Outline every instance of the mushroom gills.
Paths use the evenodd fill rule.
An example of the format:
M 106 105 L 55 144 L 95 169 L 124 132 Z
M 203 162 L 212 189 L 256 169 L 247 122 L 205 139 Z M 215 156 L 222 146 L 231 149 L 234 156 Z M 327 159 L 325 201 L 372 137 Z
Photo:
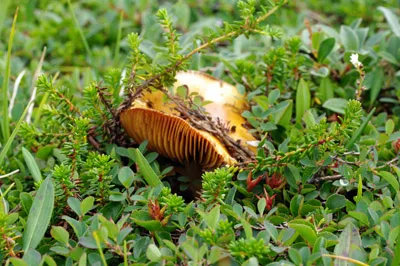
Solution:
M 236 160 L 231 157 L 225 147 L 214 137 L 208 133 L 194 128 L 187 122 L 181 118 L 173 115 L 166 114 L 156 110 L 145 108 L 134 107 L 130 109 L 123 111 L 120 118 L 122 124 L 129 136 L 133 138 L 135 142 L 140 143 L 148 139 L 148 148 L 156 151 L 161 155 L 184 164 L 197 163 L 205 169 L 212 169 L 220 166 L 224 164 L 235 164 Z

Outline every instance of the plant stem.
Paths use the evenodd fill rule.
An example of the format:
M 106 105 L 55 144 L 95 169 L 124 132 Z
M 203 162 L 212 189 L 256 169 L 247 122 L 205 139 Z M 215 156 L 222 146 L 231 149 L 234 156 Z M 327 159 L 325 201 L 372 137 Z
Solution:
M 322 255 L 323 257 L 327 257 L 337 259 L 343 260 L 353 263 L 357 265 L 364 266 L 368 266 L 368 264 L 358 261 L 358 260 L 346 257 L 337 255 L 323 254 Z
M 14 139 L 19 130 L 20 126 L 21 126 L 25 116 L 28 111 L 29 108 L 32 103 L 33 102 L 29 102 L 20 118 L 15 127 L 11 135 L 8 139 L 0 153 L 0 165 L 2 164 L 5 157 L 7 153 L 11 146 L 12 142 Z
M 8 113 L 8 92 L 9 80 L 11 69 L 10 63 L 11 59 L 11 55 L 13 43 L 15 32 L 16 23 L 18 15 L 18 6 L 15 12 L 12 26 L 9 39 L 8 45 L 8 49 L 6 61 L 5 71 L 2 89 L 2 96 L 3 112 L 2 110 L 3 120 L 2 130 L 3 136 L 3 144 L 7 141 L 10 136 L 9 118 Z
M 102 262 L 104 266 L 107 266 L 107 264 L 103 251 L 101 247 L 101 243 L 100 242 L 99 237 L 96 231 L 94 232 L 93 233 L 93 238 L 95 239 L 96 245 L 98 249 L 98 251 L 100 255 Z

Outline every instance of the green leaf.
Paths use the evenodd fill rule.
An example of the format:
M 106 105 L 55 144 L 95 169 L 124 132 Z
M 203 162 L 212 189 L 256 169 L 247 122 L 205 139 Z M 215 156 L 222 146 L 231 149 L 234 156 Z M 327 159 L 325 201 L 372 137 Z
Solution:
M 265 229 L 274 241 L 277 241 L 278 233 L 279 235 L 277 228 L 276 230 L 276 226 L 272 224 L 267 221 L 264 222 Z
M 220 205 L 216 205 L 209 213 L 200 214 L 210 229 L 215 229 L 218 223 L 220 216 Z
M 400 37 L 400 24 L 398 18 L 399 17 L 389 9 L 381 6 L 377 8 L 383 13 L 389 25 L 393 32 L 396 36 Z
M 67 201 L 68 204 L 71 209 L 79 216 L 83 216 L 81 208 L 81 201 L 80 203 L 79 199 L 73 197 L 69 197 Z
M 293 101 L 291 100 L 287 100 L 282 102 L 275 106 L 277 110 L 274 116 L 275 117 L 274 121 L 275 123 L 284 127 L 288 127 L 290 126 L 290 122 L 292 115 L 293 105 Z
M 400 264 L 400 233 L 398 233 L 397 237 L 396 246 L 394 252 L 394 257 L 392 262 L 392 266 L 395 266 Z
M 393 132 L 395 127 L 395 124 L 393 120 L 392 119 L 388 119 L 386 122 L 385 127 L 385 133 L 390 136 Z
M 85 251 L 81 256 L 79 260 L 79 262 L 78 266 L 86 266 L 87 264 L 87 255 Z
M 387 61 L 392 64 L 397 65 L 399 64 L 399 62 L 395 56 L 394 56 L 390 53 L 386 51 L 381 51 L 377 53 L 379 54 L 378 55 L 383 59 Z
M 396 177 L 389 172 L 385 171 L 382 171 L 378 172 L 379 177 L 380 176 L 388 182 L 394 189 L 397 193 L 399 190 L 399 183 Z
M 32 197 L 29 193 L 23 192 L 21 192 L 19 197 L 20 197 L 21 204 L 25 212 L 28 214 L 32 205 L 33 201 Z
M 257 258 L 256 257 L 252 257 L 250 258 L 243 263 L 242 266 L 256 266 L 260 265 Z
M 252 229 L 252 228 L 249 222 L 243 218 L 241 218 L 240 221 L 243 227 L 244 232 L 246 237 L 246 239 L 250 239 L 253 238 Z
M 26 262 L 22 259 L 14 257 L 12 257 L 11 259 L 10 257 L 10 262 L 11 262 L 13 266 L 30 266 L 26 263 L 28 262 Z
M 313 113 L 312 114 L 311 110 L 307 110 L 304 114 L 303 116 L 303 120 L 307 128 L 310 128 L 317 124 L 316 123 Z
M 347 26 L 343 26 L 343 24 L 340 29 L 340 37 L 343 44 L 347 52 L 358 52 L 359 48 L 359 39 L 355 31 L 351 28 Z
M 290 210 L 293 216 L 298 216 L 301 212 L 302 207 L 304 203 L 304 198 L 303 196 L 298 194 L 299 195 L 294 196 L 291 201 L 290 204 Z
M 369 90 L 369 101 L 370 101 L 369 105 L 372 106 L 376 104 L 376 100 L 383 86 L 384 78 L 384 72 L 382 68 L 376 68 L 372 70 L 373 71 L 367 73 L 365 77 L 364 84 Z
M 288 253 L 289 257 L 294 264 L 297 265 L 301 265 L 302 263 L 302 257 L 300 253 L 295 249 L 293 248 L 289 248 L 289 249 Z
M 354 200 L 358 203 L 362 198 L 363 194 L 362 191 L 363 193 L 362 188 L 363 186 L 362 179 L 361 175 L 359 175 L 357 189 L 357 194 L 354 199 L 356 199 Z
M 83 217 L 89 210 L 91 210 L 94 204 L 95 198 L 91 196 L 90 196 L 86 198 L 80 203 L 80 209 Z
M 332 99 L 328 99 L 325 103 L 324 101 L 323 107 L 327 109 L 337 113 L 343 114 L 345 113 L 344 110 L 347 104 L 347 100 L 346 100 L 342 98 L 330 98 Z
M 61 246 L 53 246 L 49 249 L 52 251 L 60 255 L 66 256 L 69 255 L 70 251 L 68 248 Z
M 56 149 L 56 145 L 51 144 L 49 145 L 45 145 L 47 146 L 40 147 L 36 153 L 36 158 L 42 159 L 43 160 L 47 160 L 52 153 L 54 149 L 55 147 Z
M 152 220 L 154 219 L 149 215 L 148 211 L 134 211 L 132 214 L 132 219 L 136 224 L 145 228 L 150 231 L 158 231 L 163 229 L 163 227 L 160 221 L 156 220 Z
M 253 98 L 256 103 L 262 108 L 265 110 L 268 110 L 269 109 L 269 105 L 270 105 L 268 101 L 268 98 L 264 95 L 259 95 L 261 96 L 256 96 Z
M 153 262 L 157 262 L 161 260 L 162 256 L 162 255 L 158 247 L 154 244 L 150 244 L 147 248 L 146 252 L 146 256 L 149 260 Z
M 320 44 L 318 52 L 318 62 L 322 63 L 325 59 L 331 52 L 333 49 L 335 45 L 335 38 L 327 38 Z
M 30 248 L 26 251 L 25 252 L 23 258 L 25 262 L 27 262 L 29 266 L 39 266 L 41 261 L 41 254 L 36 250 L 32 248 Z
M 303 116 L 305 112 L 309 109 L 310 109 L 311 97 L 309 88 L 307 83 L 302 79 L 300 79 L 296 94 L 296 123 L 300 123 Z
M 325 37 L 325 33 L 321 31 L 317 31 L 319 32 L 314 32 L 312 35 L 312 41 L 311 39 L 312 44 L 312 48 L 313 50 L 317 50 L 320 46 L 323 41 L 323 40 Z
M 319 77 L 324 78 L 328 77 L 329 73 L 329 69 L 327 67 L 319 66 L 321 67 L 311 69 L 310 72 L 311 75 Z
M 299 233 L 306 242 L 308 242 L 309 245 L 314 245 L 315 242 L 317 238 L 317 235 L 315 229 L 312 228 L 312 225 L 305 221 L 294 220 L 288 223 L 288 225 L 289 227 L 294 229 L 297 233 Z
M 73 228 L 75 235 L 79 238 L 83 236 L 85 234 L 87 226 L 82 222 L 80 222 L 70 217 L 66 216 L 62 216 L 62 218 L 66 220 L 71 227 Z
M 294 165 L 290 164 L 288 164 L 284 171 L 285 175 L 287 181 L 290 186 L 296 189 L 298 189 L 298 184 L 300 183 L 301 179 L 299 171 Z
M 34 158 L 30 152 L 26 149 L 23 146 L 22 150 L 23 156 L 25 161 L 32 176 L 35 181 L 35 182 L 40 183 L 41 180 L 42 182 L 42 178 L 40 170 Z
M 176 92 L 177 96 L 178 96 L 183 99 L 186 99 L 188 95 L 188 88 L 185 86 L 179 86 L 176 90 Z
M 260 214 L 263 215 L 266 205 L 266 199 L 263 197 L 259 199 L 257 204 L 257 208 Z
M 368 217 L 367 215 L 361 212 L 351 211 L 349 211 L 348 214 L 352 217 L 359 221 L 364 226 L 369 226 L 369 222 Z
M 130 169 L 132 168 L 128 167 L 125 166 L 120 169 L 118 173 L 118 178 L 121 183 L 124 187 L 128 189 L 131 185 L 134 179 L 134 172 Z
M 52 226 L 52 228 L 50 231 L 50 233 L 54 239 L 58 241 L 67 245 L 69 241 L 69 235 L 68 231 L 66 231 L 63 227 L 59 226 Z
M 81 237 L 79 240 L 79 244 L 86 248 L 95 249 L 97 248 L 97 246 L 95 238 L 92 236 L 90 235 L 86 237 Z
M 46 254 L 47 255 L 44 255 L 42 259 L 42 264 L 40 265 L 44 265 L 44 261 L 47 265 L 48 266 L 57 266 L 57 264 L 54 259 L 50 256 Z
M 51 177 L 52 176 L 48 176 L 42 183 L 34 199 L 32 206 L 30 210 L 25 228 L 23 235 L 23 250 L 26 251 L 30 248 L 35 249 L 38 245 L 42 239 L 45 233 L 50 221 L 52 215 L 54 204 L 54 188 Z
M 339 238 L 339 242 L 335 247 L 334 251 L 335 255 L 349 258 L 358 259 L 354 256 L 357 254 L 361 251 L 362 244 L 358 229 L 352 223 L 348 223 L 348 224 L 345 228 L 341 234 Z M 350 266 L 352 264 L 345 262 L 341 263 L 337 265 L 348 265 Z
M 270 91 L 268 95 L 268 103 L 272 105 L 272 103 L 273 105 L 276 101 L 280 96 L 280 91 L 279 89 L 275 89 L 271 91 Z
M 153 170 L 150 165 L 141 152 L 137 149 L 133 149 L 132 151 L 135 163 L 139 166 L 140 172 L 143 176 L 143 177 L 146 181 L 151 187 L 155 187 L 161 184 L 162 184 L 160 179 Z
M 396 167 L 398 166 L 393 166 L 392 168 L 396 173 L 400 181 L 400 168 Z
M 334 97 L 334 88 L 332 82 L 331 82 L 329 77 L 327 77 L 322 79 L 320 85 L 318 89 L 318 97 L 321 99 L 322 103 L 323 103 L 330 99 Z
M 326 202 L 326 206 L 331 210 L 335 210 L 344 208 L 346 205 L 346 203 L 347 201 L 345 196 L 338 194 L 331 194 L 333 195 L 329 196 Z

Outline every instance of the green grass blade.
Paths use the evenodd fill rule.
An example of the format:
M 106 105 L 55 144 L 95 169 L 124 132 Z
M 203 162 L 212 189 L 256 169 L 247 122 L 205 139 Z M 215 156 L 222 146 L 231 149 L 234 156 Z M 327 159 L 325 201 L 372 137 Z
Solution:
M 36 127 L 38 124 L 41 117 L 42 112 L 45 105 L 50 94 L 47 91 L 43 96 L 41 101 L 37 109 L 36 108 L 35 118 L 33 124 Z
M 151 187 L 155 187 L 161 184 L 162 184 L 160 179 L 151 167 L 147 160 L 139 150 L 140 149 L 132 149 L 133 151 L 133 155 L 135 163 L 139 166 L 140 172 L 143 176 L 143 177 L 146 181 Z
M 107 266 L 107 263 L 102 249 L 99 237 L 96 230 L 92 233 L 94 240 L 95 238 L 96 245 L 98 249 L 98 251 L 100 255 L 103 266 Z
M 45 233 L 50 222 L 54 206 L 54 188 L 51 176 L 48 176 L 42 184 L 37 192 L 28 216 L 24 233 L 23 234 L 23 249 L 25 252 L 30 248 L 35 249 L 38 245 L 42 239 Z
M 91 59 L 91 50 L 85 37 L 81 26 L 79 23 L 79 22 L 76 17 L 75 13 L 70 0 L 67 1 L 69 10 L 78 30 L 82 41 L 84 46 L 89 60 Z
M 9 123 L 8 108 L 8 92 L 9 80 L 11 69 L 11 64 L 10 66 L 12 48 L 14 39 L 16 23 L 18 15 L 18 7 L 15 12 L 13 22 L 9 39 L 8 44 L 8 50 L 7 54 L 5 71 L 4 76 L 2 87 L 2 100 L 3 108 L 2 112 L 3 118 L 2 130 L 3 138 L 3 143 L 4 143 L 9 139 L 10 135 Z
M 24 120 L 24 118 L 29 109 L 29 107 L 32 103 L 31 101 L 25 108 L 25 109 L 19 120 L 16 125 L 16 126 L 11 135 L 8 139 L 6 143 L 0 153 L 0 165 L 2 164 L 5 157 L 8 151 L 9 150 L 14 139 L 19 130 L 19 129 L 22 124 Z

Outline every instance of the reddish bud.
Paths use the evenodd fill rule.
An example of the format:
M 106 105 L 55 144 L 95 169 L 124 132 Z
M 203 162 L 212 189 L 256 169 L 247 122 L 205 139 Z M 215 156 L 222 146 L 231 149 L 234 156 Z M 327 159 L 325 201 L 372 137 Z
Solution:
M 252 172 L 250 171 L 247 178 L 247 191 L 249 192 L 261 181 L 265 174 L 262 174 L 260 175 L 255 179 L 253 181 L 252 176 Z
M 152 200 L 149 200 L 148 207 L 149 213 L 152 218 L 161 222 L 162 222 L 165 220 L 164 215 L 167 205 L 166 205 L 162 208 L 161 209 L 157 199 L 153 202 Z
M 267 192 L 264 187 L 264 196 L 258 196 L 258 195 L 256 196 L 258 199 L 265 198 L 266 202 L 266 208 L 267 210 L 271 210 L 272 206 L 273 206 L 274 200 L 276 196 L 276 194 L 271 196 L 269 196 L 268 192 Z
M 276 189 L 280 188 L 285 184 L 285 180 L 281 173 L 277 172 L 274 172 L 270 178 L 267 174 L 266 177 L 266 184 L 270 186 L 271 189 Z

